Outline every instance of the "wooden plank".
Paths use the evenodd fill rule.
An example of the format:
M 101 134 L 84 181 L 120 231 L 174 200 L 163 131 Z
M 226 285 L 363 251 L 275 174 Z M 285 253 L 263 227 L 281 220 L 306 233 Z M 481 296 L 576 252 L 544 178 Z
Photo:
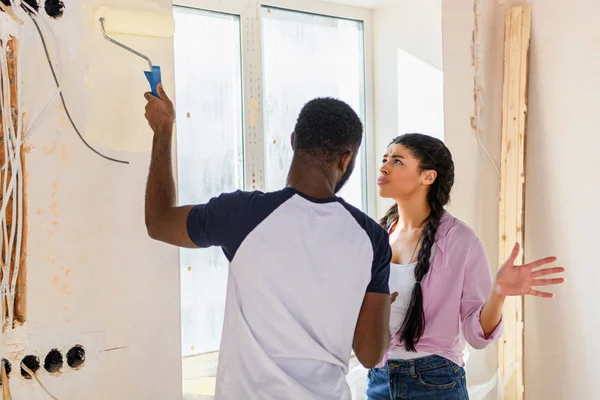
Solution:
M 505 244 L 504 243 L 505 238 L 504 233 L 506 229 L 506 216 L 504 204 L 506 185 L 506 161 L 505 157 L 506 151 L 505 127 L 507 126 L 508 110 L 508 80 L 505 75 L 503 82 L 502 124 L 501 156 L 500 165 L 501 175 L 499 215 L 499 233 L 500 243 L 499 247 L 500 257 L 499 261 L 502 262 L 503 258 Z M 508 373 L 505 367 L 505 353 L 506 341 L 508 326 L 508 321 L 505 321 L 504 334 L 498 345 L 498 357 L 500 376 L 503 377 Z M 505 22 L 504 41 L 505 45 L 504 62 L 504 76 L 509 69 L 507 64 L 510 54 L 510 47 L 506 45 L 510 40 L 510 28 L 511 14 L 507 11 L 505 15 Z
M 517 206 L 521 208 L 520 223 L 517 229 L 521 243 L 524 247 L 525 238 L 524 234 L 525 230 L 525 175 L 527 116 L 529 72 L 529 60 L 531 32 L 531 8 L 528 6 L 522 8 L 522 20 L 521 43 L 520 59 L 521 65 L 519 100 L 521 107 L 519 114 L 519 126 L 518 173 L 517 177 L 518 181 L 517 187 L 518 191 L 517 196 L 518 201 Z M 524 297 L 520 297 L 517 311 L 521 314 L 517 317 L 516 348 L 516 358 L 517 362 L 516 375 L 516 385 L 519 392 L 517 398 L 522 400 L 525 396 L 524 377 Z M 524 250 L 521 254 L 520 262 L 524 262 Z
M 516 241 L 523 244 L 524 212 L 525 154 L 528 71 L 528 64 L 531 27 L 531 12 L 529 6 L 517 6 L 506 9 L 505 20 L 505 37 L 502 132 L 501 179 L 499 219 L 499 256 L 501 261 L 507 259 Z M 506 383 L 504 390 L 504 398 L 508 400 L 522 400 L 524 395 L 523 378 L 523 297 L 512 297 L 507 299 L 504 309 L 504 320 L 505 326 L 504 335 L 499 346 L 499 355 L 500 373 Z M 523 262 L 523 251 L 515 262 L 519 264 Z

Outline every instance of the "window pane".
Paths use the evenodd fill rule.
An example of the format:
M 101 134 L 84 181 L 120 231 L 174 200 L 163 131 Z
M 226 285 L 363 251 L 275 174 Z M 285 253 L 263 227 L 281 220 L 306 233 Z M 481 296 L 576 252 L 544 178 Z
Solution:
M 176 23 L 175 43 L 178 172 L 179 204 L 194 204 L 203 203 L 222 192 L 233 191 L 243 186 L 243 145 L 240 43 L 240 23 L 238 17 L 175 6 L 174 15 Z M 219 248 L 198 250 L 182 249 L 180 253 L 181 285 L 182 337 L 183 356 L 197 355 L 218 350 L 223 323 L 228 262 Z
M 364 123 L 364 55 L 363 26 L 362 22 L 264 7 L 262 10 L 264 99 L 266 178 L 266 190 L 276 190 L 284 187 L 292 155 L 290 136 L 300 110 L 305 103 L 316 97 L 336 97 L 348 103 L 359 115 Z M 353 175 L 339 195 L 358 208 L 366 208 L 363 202 L 363 163 L 364 155 L 361 149 Z

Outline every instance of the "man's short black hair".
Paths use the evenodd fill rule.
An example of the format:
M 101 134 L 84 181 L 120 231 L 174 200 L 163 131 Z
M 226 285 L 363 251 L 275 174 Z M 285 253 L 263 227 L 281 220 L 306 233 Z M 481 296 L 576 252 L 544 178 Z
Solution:
M 363 125 L 355 111 L 347 104 L 337 99 L 331 98 L 317 98 L 307 103 L 300 112 L 294 131 L 294 151 L 330 163 L 347 152 L 356 152 L 362 142 Z

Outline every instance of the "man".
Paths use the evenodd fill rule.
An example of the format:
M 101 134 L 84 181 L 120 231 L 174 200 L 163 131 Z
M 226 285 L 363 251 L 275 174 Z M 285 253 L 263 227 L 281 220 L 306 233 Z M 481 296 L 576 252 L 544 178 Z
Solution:
M 220 245 L 230 262 L 226 307 L 217 378 L 217 398 L 231 400 L 310 399 L 351 399 L 346 377 L 352 347 L 360 362 L 366 367 L 373 367 L 380 361 L 389 343 L 390 297 L 388 283 L 391 252 L 386 231 L 360 211 L 335 196 L 351 175 L 362 138 L 362 124 L 354 111 L 343 102 L 328 98 L 312 100 L 301 111 L 291 140 L 294 153 L 286 188 L 269 193 L 239 191 L 220 195 L 206 204 L 177 207 L 171 160 L 171 151 L 175 113 L 173 105 L 160 85 L 158 99 L 147 92 L 146 118 L 154 132 L 152 156 L 146 194 L 146 223 L 149 235 L 156 240 L 182 247 L 201 248 Z

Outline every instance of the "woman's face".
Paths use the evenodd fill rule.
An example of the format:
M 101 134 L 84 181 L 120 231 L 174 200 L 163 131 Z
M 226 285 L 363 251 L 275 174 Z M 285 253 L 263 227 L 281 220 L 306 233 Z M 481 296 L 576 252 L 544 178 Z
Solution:
M 426 194 L 428 187 L 434 182 L 436 175 L 435 171 L 422 171 L 418 160 L 409 149 L 400 144 L 393 144 L 388 147 L 386 154 L 383 157 L 378 180 L 379 194 L 382 198 L 400 199 L 405 198 L 409 198 L 418 193 L 422 192 Z

